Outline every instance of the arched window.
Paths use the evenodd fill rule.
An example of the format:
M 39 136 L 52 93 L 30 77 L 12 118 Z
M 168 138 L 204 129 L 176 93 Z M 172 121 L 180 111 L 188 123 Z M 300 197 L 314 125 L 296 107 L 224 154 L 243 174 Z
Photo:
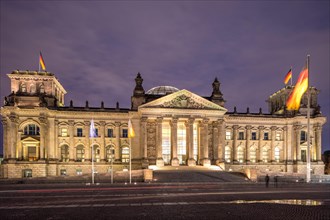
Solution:
M 108 162 L 112 162 L 111 161 L 114 157 L 115 154 L 115 150 L 113 146 L 108 146 L 106 149 L 106 159 Z
M 79 145 L 78 147 L 77 145 L 76 152 L 76 161 L 79 162 L 83 162 L 84 160 L 84 147 L 83 145 Z
M 43 83 L 41 85 L 40 83 L 39 92 L 41 93 L 45 93 L 45 91 Z
M 26 89 L 26 85 L 27 84 L 23 83 L 21 85 L 21 92 L 26 92 L 27 90 Z
M 226 146 L 225 149 L 225 160 L 226 162 L 230 162 L 231 160 L 231 150 L 229 146 Z
M 36 93 L 36 86 L 33 84 L 31 84 L 30 87 L 30 93 L 32 94 Z
M 61 162 L 68 162 L 69 160 L 69 146 L 67 145 L 63 145 L 61 148 Z
M 122 162 L 124 163 L 128 163 L 129 161 L 129 149 L 126 145 L 125 147 L 122 147 Z
M 245 162 L 244 161 L 244 148 L 240 146 L 239 148 L 238 146 L 237 153 L 237 160 L 241 163 Z
M 276 162 L 279 162 L 280 158 L 280 149 L 277 147 L 275 147 L 274 158 Z
M 268 162 L 269 161 L 268 150 L 265 146 L 262 150 L 262 161 L 264 162 Z
M 24 127 L 24 135 L 40 135 L 39 131 L 40 131 L 39 127 L 37 125 L 33 124 L 30 124 Z
M 93 153 L 94 162 L 100 162 L 100 150 L 99 146 L 95 145 L 93 147 L 94 152 Z
M 255 146 L 254 148 L 253 146 L 250 150 L 250 160 L 252 163 L 256 163 L 256 158 L 257 154 Z

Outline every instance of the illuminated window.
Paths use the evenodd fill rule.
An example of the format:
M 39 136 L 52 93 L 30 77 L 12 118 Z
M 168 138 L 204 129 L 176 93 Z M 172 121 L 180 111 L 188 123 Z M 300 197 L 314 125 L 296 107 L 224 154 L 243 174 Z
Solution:
M 177 139 L 178 149 L 177 148 L 178 157 L 180 164 L 184 164 L 186 159 L 186 128 L 184 124 L 185 123 L 178 123 L 177 135 Z
M 280 158 L 280 149 L 277 147 L 275 147 L 274 158 L 276 162 L 279 162 Z
M 21 172 L 23 172 L 22 176 L 23 174 L 23 178 L 32 177 L 32 169 L 25 169 Z
M 228 146 L 226 146 L 225 149 L 225 160 L 226 162 L 230 162 L 231 160 L 231 148 Z
M 61 177 L 62 176 L 66 176 L 67 174 L 66 169 L 61 169 L 60 172 Z
M 68 129 L 66 128 L 61 128 L 61 136 L 63 137 L 67 137 L 68 135 Z
M 264 147 L 262 150 L 262 161 L 264 162 L 268 162 L 269 159 L 268 152 L 267 148 Z
M 128 163 L 129 161 L 129 148 L 127 147 L 123 147 L 122 150 L 122 162 L 124 163 Z
M 61 162 L 68 162 L 69 160 L 69 146 L 67 145 L 63 145 L 61 148 Z
M 165 164 L 169 164 L 170 163 L 171 155 L 171 129 L 169 124 L 167 123 L 162 123 L 162 156 L 165 163 Z
M 245 162 L 244 161 L 244 148 L 242 147 L 238 147 L 237 152 L 237 160 L 241 163 Z
M 94 150 L 93 154 L 94 160 L 94 162 L 100 162 L 100 148 L 96 145 L 95 144 L 93 148 Z
M 274 135 L 276 135 L 275 138 L 275 140 L 280 141 L 281 139 L 281 133 L 278 132 Z
M 78 145 L 80 146 L 77 146 L 76 153 L 76 161 L 78 162 L 82 162 L 84 158 L 84 147 L 82 145 Z
M 27 125 L 24 129 L 24 135 L 40 135 L 39 131 L 40 131 L 39 127 L 37 125 L 33 124 L 31 124 Z
M 239 135 L 238 140 L 244 140 L 244 132 L 239 132 Z
M 82 174 L 82 169 L 76 169 L 76 174 L 79 176 L 83 175 Z
M 82 137 L 83 135 L 83 129 L 81 128 L 77 128 L 77 137 Z
M 254 148 L 253 146 L 250 150 L 250 160 L 253 164 L 254 163 L 256 162 L 256 158 L 257 154 L 255 146 Z
M 197 162 L 198 158 L 198 133 L 197 126 L 195 123 L 193 126 L 193 157 Z
M 34 146 L 29 146 L 28 149 L 28 154 L 27 156 L 29 161 L 35 161 L 39 158 L 37 158 L 36 147 Z
M 106 159 L 108 162 L 112 162 L 110 161 L 114 158 L 115 152 L 115 150 L 113 146 L 109 147 L 107 147 L 106 150 Z
M 231 140 L 231 132 L 230 131 L 226 131 L 226 140 Z

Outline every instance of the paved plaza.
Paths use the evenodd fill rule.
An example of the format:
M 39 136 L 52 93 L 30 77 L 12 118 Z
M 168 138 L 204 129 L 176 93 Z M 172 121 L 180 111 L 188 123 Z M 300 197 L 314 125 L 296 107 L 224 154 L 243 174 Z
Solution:
M 110 184 L 105 182 L 98 185 L 87 185 L 82 183 L 68 184 L 0 184 L 0 213 L 1 219 L 291 219 L 330 219 L 330 184 L 282 183 L 278 183 L 277 188 L 272 182 L 267 189 L 264 183 L 255 183 L 248 181 L 236 174 L 233 178 L 241 178 L 236 181 L 229 182 L 230 175 L 216 171 L 205 172 L 203 176 L 198 170 L 188 172 L 177 170 L 172 173 L 168 171 L 155 172 L 155 178 L 161 178 L 158 182 L 129 184 L 121 183 Z M 184 181 L 180 182 L 165 182 L 160 180 L 167 175 L 174 175 L 179 178 L 181 172 L 182 177 L 192 176 L 191 182 Z M 204 181 L 210 178 L 215 181 Z

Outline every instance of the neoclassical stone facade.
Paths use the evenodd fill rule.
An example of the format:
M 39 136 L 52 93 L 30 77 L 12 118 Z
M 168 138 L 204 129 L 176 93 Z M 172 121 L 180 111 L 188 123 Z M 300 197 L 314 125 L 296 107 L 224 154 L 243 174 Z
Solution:
M 150 165 L 165 166 L 205 166 L 216 165 L 227 171 L 241 171 L 245 169 L 254 169 L 261 173 L 306 173 L 307 131 L 306 108 L 307 98 L 303 99 L 299 113 L 285 110 L 285 101 L 293 87 L 287 87 L 275 93 L 268 98 L 269 106 L 269 114 L 261 111 L 251 114 L 248 108 L 243 114 L 236 111 L 230 112 L 224 107 L 225 101 L 220 90 L 220 83 L 216 78 L 212 84 L 213 90 L 210 97 L 202 97 L 189 91 L 167 86 L 158 86 L 145 92 L 142 84 L 143 80 L 139 73 L 135 79 L 136 84 L 131 99 L 131 109 L 119 108 L 119 104 L 114 108 L 105 108 L 102 102 L 100 107 L 90 107 L 87 101 L 84 107 L 74 107 L 72 100 L 69 106 L 64 106 L 64 98 L 66 91 L 51 72 L 17 71 L 7 74 L 11 81 L 11 94 L 6 96 L 4 105 L 1 109 L 4 146 L 4 162 L 1 166 L 1 178 L 44 177 L 67 175 L 71 176 L 90 175 L 92 154 L 94 159 L 96 171 L 101 175 L 106 175 L 111 169 L 120 170 L 128 168 L 130 145 L 132 156 L 133 169 L 146 168 Z M 318 90 L 311 87 L 312 100 L 311 135 L 311 150 L 312 172 L 316 174 L 324 174 L 324 165 L 321 160 L 321 147 L 322 127 L 327 119 L 321 114 L 317 99 Z M 89 139 L 90 125 L 92 117 L 97 131 L 97 138 Z M 129 141 L 128 134 L 128 122 L 129 118 L 137 135 Z

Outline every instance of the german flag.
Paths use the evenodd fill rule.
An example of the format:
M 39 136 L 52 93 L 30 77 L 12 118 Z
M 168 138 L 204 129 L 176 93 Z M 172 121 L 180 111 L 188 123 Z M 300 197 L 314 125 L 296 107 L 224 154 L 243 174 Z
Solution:
M 42 54 L 40 51 L 39 60 L 39 64 L 42 70 L 45 71 L 46 69 L 45 63 L 43 57 L 42 58 Z
M 284 81 L 285 84 L 287 84 L 292 77 L 292 69 L 290 69 L 286 75 Z
M 287 109 L 288 110 L 299 110 L 300 106 L 300 104 L 303 94 L 307 91 L 308 87 L 308 72 L 307 61 L 306 64 L 300 73 L 299 77 L 295 86 L 286 103 Z

